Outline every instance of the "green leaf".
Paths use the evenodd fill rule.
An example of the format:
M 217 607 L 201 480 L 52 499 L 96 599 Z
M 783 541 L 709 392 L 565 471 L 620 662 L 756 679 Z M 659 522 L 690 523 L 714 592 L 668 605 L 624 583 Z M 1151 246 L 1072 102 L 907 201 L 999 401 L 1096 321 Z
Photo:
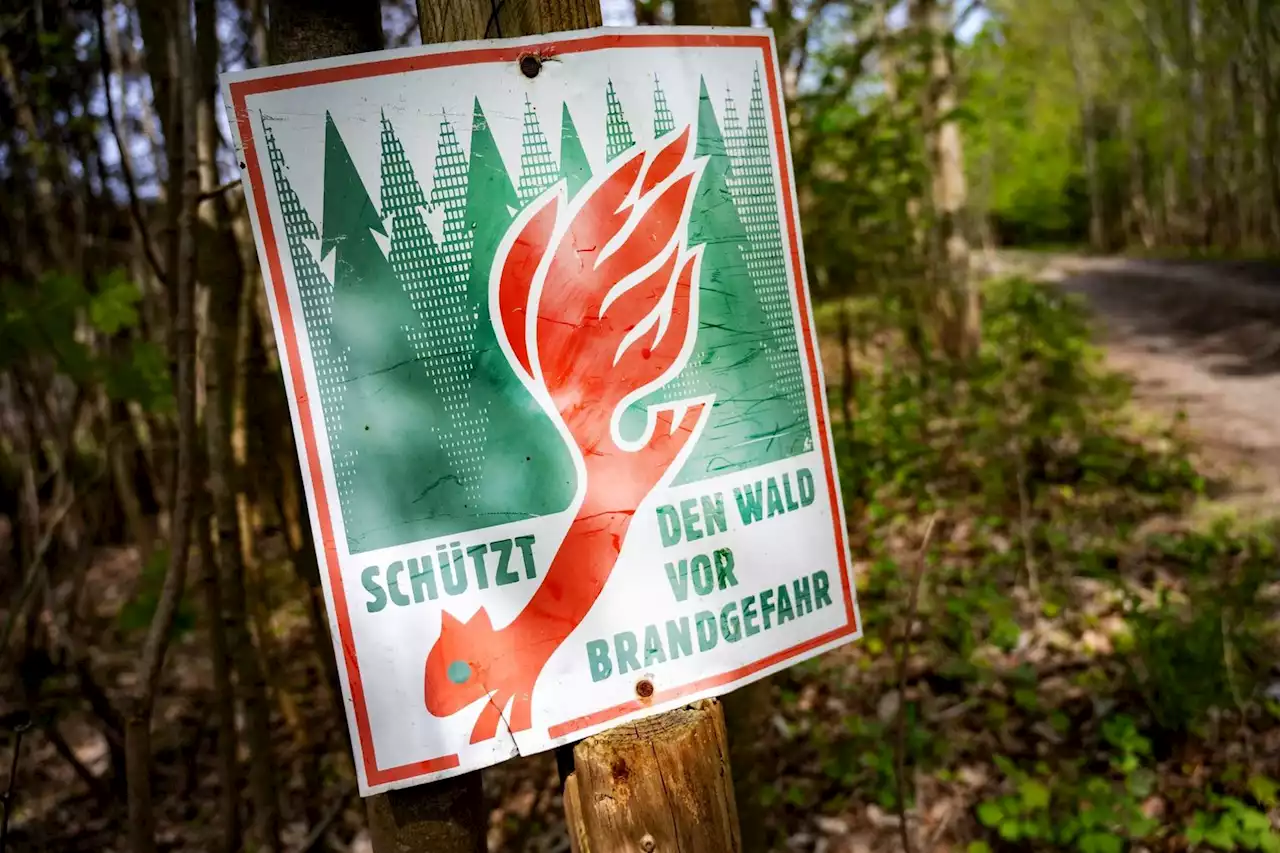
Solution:
M 1268 808 L 1274 808 L 1277 804 L 1277 794 L 1280 788 L 1275 781 L 1267 777 L 1259 775 L 1254 775 L 1248 779 L 1248 789 L 1256 801 Z
M 1031 810 L 1038 810 L 1048 808 L 1050 801 L 1050 791 L 1048 787 L 1037 780 L 1029 779 L 1020 784 L 1019 793 L 1024 809 Z
M 1110 833 L 1095 832 L 1082 835 L 1076 844 L 1081 853 L 1122 853 L 1124 842 L 1122 838 Z
M 89 317 L 93 326 L 105 335 L 114 335 L 122 329 L 136 325 L 139 317 L 136 305 L 141 300 L 141 294 L 137 286 L 125 277 L 122 271 L 117 270 L 109 274 L 102 283 L 102 288 L 98 294 L 93 297 L 89 305 Z
M 999 825 L 1004 820 L 1004 813 L 998 804 L 994 801 L 989 800 L 978 805 L 977 810 L 977 816 L 980 822 L 985 826 L 993 828 Z
M 966 849 L 966 853 L 991 853 L 991 847 L 986 841 L 974 841 L 969 843 Z

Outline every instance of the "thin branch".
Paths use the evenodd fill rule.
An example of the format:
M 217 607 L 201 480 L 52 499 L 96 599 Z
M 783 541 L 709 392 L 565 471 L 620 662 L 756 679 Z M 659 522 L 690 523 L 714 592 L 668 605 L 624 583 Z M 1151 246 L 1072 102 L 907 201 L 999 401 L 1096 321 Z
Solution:
M 348 783 L 328 813 L 315 825 L 302 842 L 296 849 L 295 853 L 309 853 L 321 846 L 325 836 L 332 825 L 342 814 L 355 789 L 353 785 Z
M 953 27 L 953 32 L 958 32 L 973 14 L 980 10 L 985 9 L 985 3 L 981 0 L 972 0 L 967 7 L 960 12 L 956 17 Z
M 197 197 L 197 202 L 200 203 L 213 199 L 225 192 L 230 191 L 241 186 L 242 179 L 234 179 L 211 189 L 201 192 Z
M 135 224 L 147 261 L 160 283 L 167 288 L 169 283 L 156 251 L 142 210 L 132 166 L 131 157 L 117 121 L 111 90 L 111 57 L 107 47 L 104 0 L 94 0 L 98 27 L 97 39 L 106 114 L 109 126 L 120 155 L 120 164 L 129 199 L 130 212 Z
M 909 643 L 917 612 L 920 586 L 925 572 L 926 556 L 938 516 L 936 511 L 928 522 L 918 554 L 909 592 L 908 603 L 897 651 L 896 674 L 898 701 L 896 712 L 895 757 L 896 808 L 899 823 L 900 838 L 904 853 L 915 853 L 908 828 L 906 800 L 906 755 L 907 725 L 905 687 Z

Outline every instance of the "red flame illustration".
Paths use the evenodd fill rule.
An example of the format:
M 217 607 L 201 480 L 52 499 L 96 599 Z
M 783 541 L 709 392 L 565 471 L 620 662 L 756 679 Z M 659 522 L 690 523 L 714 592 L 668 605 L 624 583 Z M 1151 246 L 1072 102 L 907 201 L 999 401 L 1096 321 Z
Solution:
M 425 661 L 425 702 L 435 717 L 450 716 L 484 696 L 490 697 L 473 728 L 472 743 L 494 738 L 508 702 L 514 701 L 508 723 L 513 732 L 531 728 L 532 690 L 548 660 L 591 609 L 613 571 L 636 509 L 671 469 L 701 421 L 707 401 L 651 408 L 649 430 L 639 442 L 622 442 L 614 424 L 625 402 L 668 381 L 687 357 L 696 333 L 696 276 L 699 253 L 686 247 L 689 213 L 701 166 L 689 153 L 689 127 L 650 153 L 637 152 L 619 161 L 608 175 L 587 185 L 571 205 L 560 188 L 536 200 L 513 226 L 514 236 L 499 253 L 496 313 L 516 371 L 544 390 L 582 459 L 581 503 L 567 533 L 532 599 L 510 624 L 496 630 L 483 607 L 466 624 L 444 612 L 441 634 Z

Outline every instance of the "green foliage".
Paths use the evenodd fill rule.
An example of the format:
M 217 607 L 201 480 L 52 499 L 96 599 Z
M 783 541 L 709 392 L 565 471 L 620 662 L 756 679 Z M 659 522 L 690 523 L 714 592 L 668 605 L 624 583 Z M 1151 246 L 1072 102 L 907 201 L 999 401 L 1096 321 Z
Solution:
M 934 708 L 966 709 L 964 723 L 911 725 L 909 767 L 939 777 L 973 761 L 985 765 L 997 744 L 1000 785 L 974 806 L 973 820 L 987 829 L 978 849 L 1059 849 L 1090 853 L 1183 845 L 1180 829 L 1197 807 L 1207 813 L 1202 826 L 1244 827 L 1247 821 L 1223 798 L 1206 811 L 1202 796 L 1162 786 L 1172 771 L 1166 759 L 1226 714 L 1257 708 L 1257 680 L 1274 653 L 1264 600 L 1275 580 L 1275 531 L 1222 524 L 1203 530 L 1163 524 L 1164 533 L 1135 534 L 1155 518 L 1176 516 L 1205 495 L 1205 484 L 1176 428 L 1136 424 L 1128 383 L 1104 368 L 1082 305 L 1048 287 L 1011 279 L 986 288 L 982 350 L 968 365 L 922 363 L 906 346 L 891 302 L 853 301 L 859 341 L 869 341 L 853 399 L 854 422 L 840 435 L 842 476 L 855 542 L 865 561 L 859 591 L 867 637 L 858 668 L 877 673 L 901 627 L 922 520 L 936 512 L 940 530 L 926 554 L 921 604 L 925 638 L 912 643 L 913 667 L 922 666 Z M 830 784 L 887 807 L 895 792 L 893 742 L 868 709 L 849 737 L 817 740 Z M 1219 767 L 1207 772 L 1240 803 L 1275 801 L 1276 787 L 1263 776 L 1229 782 Z M 1051 633 L 1062 646 L 1049 659 L 1067 665 L 1070 679 L 1044 675 L 1045 639 Z M 1039 597 L 1029 596 L 1027 566 L 1034 559 L 1039 573 Z
M 1007 793 L 982 801 L 975 810 L 978 820 L 1006 842 L 1048 843 L 1085 853 L 1120 853 L 1128 842 L 1149 838 L 1158 828 L 1158 823 L 1142 813 L 1142 800 L 1151 793 L 1153 773 L 1143 765 L 1150 757 L 1150 742 L 1136 733 L 1133 720 L 1122 715 L 1103 722 L 1104 738 L 1110 746 L 1107 755 L 1112 772 L 1105 774 L 1085 771 L 1082 761 L 1068 761 L 1052 769 L 1040 762 L 1031 772 L 1022 769 L 1009 759 L 998 755 L 994 761 L 1004 774 Z
M 32 285 L 14 282 L 0 282 L 0 370 L 41 369 L 46 364 L 80 386 L 100 385 L 111 399 L 138 402 L 146 411 L 169 412 L 173 402 L 168 360 L 162 347 L 140 335 L 139 287 L 118 269 L 89 285 L 78 276 L 57 272 L 47 273 Z
M 893 364 L 857 386 L 854 407 L 858 417 L 841 463 L 849 475 L 842 479 L 856 490 L 849 498 L 866 504 L 873 516 L 877 505 L 907 496 L 930 503 L 941 493 L 960 496 L 984 518 L 1016 518 L 1020 478 L 1032 492 L 1030 501 L 1049 490 L 1121 487 L 1157 502 L 1201 488 L 1198 475 L 1181 454 L 1154 453 L 1119 429 L 1129 390 L 1125 381 L 1102 370 L 1098 350 L 1090 341 L 1086 313 L 1076 300 L 1020 278 L 989 285 L 985 293 L 983 345 L 972 363 L 943 370 L 911 362 L 895 348 L 886 354 Z
M 1280 833 L 1275 832 L 1265 807 L 1274 805 L 1274 801 L 1270 803 L 1264 803 L 1262 808 L 1250 805 L 1235 797 L 1210 794 L 1208 810 L 1197 811 L 1185 831 L 1187 843 L 1193 847 L 1205 847 L 1223 851 L 1249 850 L 1267 853 L 1280 853 Z M 1274 796 L 1274 783 L 1270 783 L 1270 789 Z
M 1271 656 L 1264 640 L 1267 613 L 1256 605 L 1264 585 L 1275 580 L 1275 531 L 1268 528 L 1237 533 L 1224 521 L 1204 533 L 1191 532 L 1176 536 L 1158 536 L 1150 539 L 1151 558 L 1178 572 L 1181 588 L 1161 588 L 1154 604 L 1144 604 L 1135 596 L 1130 596 L 1128 620 L 1135 644 L 1130 675 L 1162 729 L 1184 732 L 1205 721 L 1211 710 L 1240 706 L 1252 693 Z
M 167 572 L 169 553 L 167 549 L 160 548 L 153 552 L 148 562 L 142 567 L 130 599 L 121 608 L 116 621 L 117 626 L 122 632 L 129 633 L 144 631 L 150 626 L 159 603 L 161 591 Z M 195 610 L 185 597 L 180 602 L 175 618 L 173 630 L 175 636 L 185 635 L 195 628 L 197 618 Z

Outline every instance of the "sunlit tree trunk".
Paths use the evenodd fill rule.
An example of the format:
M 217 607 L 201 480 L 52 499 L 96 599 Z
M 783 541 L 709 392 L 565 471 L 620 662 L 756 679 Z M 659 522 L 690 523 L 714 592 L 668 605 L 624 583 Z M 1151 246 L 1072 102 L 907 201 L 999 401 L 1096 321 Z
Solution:
M 969 244 L 962 227 L 962 218 L 967 199 L 967 185 L 964 167 L 962 138 L 954 114 L 957 104 L 956 84 L 953 58 L 950 5 L 936 0 L 913 0 L 910 11 L 914 24 L 925 37 L 927 82 L 923 106 L 926 153 L 931 175 L 931 204 L 932 226 L 929 247 L 931 276 L 940 308 L 940 343 L 944 354 L 953 359 L 968 359 L 976 350 L 981 336 L 980 295 L 969 269 Z

